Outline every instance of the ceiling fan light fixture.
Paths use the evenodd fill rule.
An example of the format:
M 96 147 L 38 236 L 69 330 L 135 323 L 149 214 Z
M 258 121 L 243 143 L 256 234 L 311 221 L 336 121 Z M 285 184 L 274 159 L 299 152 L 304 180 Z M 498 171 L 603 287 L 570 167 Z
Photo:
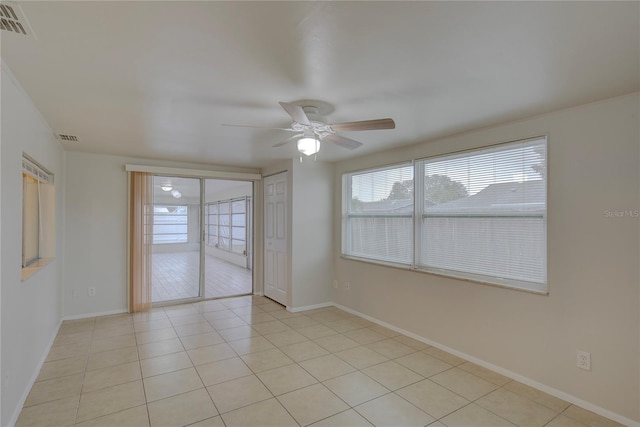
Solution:
M 162 185 L 161 187 L 162 191 L 168 192 L 172 190 L 174 188 L 170 185 Z
M 307 156 L 310 156 L 317 153 L 320 148 L 320 142 L 318 139 L 310 137 L 304 137 L 299 139 L 297 143 L 297 147 L 299 152 Z

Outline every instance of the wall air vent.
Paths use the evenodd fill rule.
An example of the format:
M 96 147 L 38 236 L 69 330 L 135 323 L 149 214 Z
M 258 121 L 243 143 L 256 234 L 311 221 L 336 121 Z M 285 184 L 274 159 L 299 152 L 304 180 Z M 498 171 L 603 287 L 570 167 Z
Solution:
M 4 3 L 0 3 L 0 30 L 26 35 L 33 35 L 33 32 L 20 6 L 2 2 Z
M 61 134 L 58 135 L 58 136 L 61 141 L 70 142 L 76 142 L 78 141 L 78 137 L 73 135 Z

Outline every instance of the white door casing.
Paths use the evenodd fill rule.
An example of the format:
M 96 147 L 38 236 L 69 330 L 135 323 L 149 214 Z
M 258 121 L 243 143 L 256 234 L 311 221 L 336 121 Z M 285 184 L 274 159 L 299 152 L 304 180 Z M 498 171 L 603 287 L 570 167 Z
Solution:
M 287 217 L 287 171 L 264 179 L 264 279 L 264 292 L 266 296 L 282 304 L 287 306 L 288 288 L 288 272 Z

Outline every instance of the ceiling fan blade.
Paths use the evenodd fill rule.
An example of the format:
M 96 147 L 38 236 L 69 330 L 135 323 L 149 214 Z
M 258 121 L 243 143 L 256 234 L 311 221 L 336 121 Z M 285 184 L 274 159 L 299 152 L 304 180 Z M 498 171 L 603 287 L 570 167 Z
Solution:
M 298 132 L 293 129 L 289 128 L 280 128 L 276 127 L 258 126 L 248 125 L 228 124 L 221 124 L 221 126 L 232 127 L 254 128 L 263 129 L 279 130 L 296 132 Z
M 290 137 L 283 141 L 272 146 L 272 147 L 276 148 L 277 147 L 283 146 L 289 143 L 294 141 L 296 138 L 300 138 L 303 134 L 298 134 L 291 137 Z
M 305 125 L 309 125 L 311 124 L 302 107 L 297 105 L 283 102 L 278 102 L 282 107 L 292 118 L 296 122 Z
M 333 130 L 337 132 L 352 131 L 376 130 L 387 129 L 395 129 L 395 122 L 390 118 L 383 118 L 385 119 L 370 120 L 351 122 L 338 123 L 330 125 Z
M 328 141 L 333 143 L 346 149 L 353 150 L 363 145 L 362 143 L 336 134 L 331 134 L 324 137 L 322 141 Z

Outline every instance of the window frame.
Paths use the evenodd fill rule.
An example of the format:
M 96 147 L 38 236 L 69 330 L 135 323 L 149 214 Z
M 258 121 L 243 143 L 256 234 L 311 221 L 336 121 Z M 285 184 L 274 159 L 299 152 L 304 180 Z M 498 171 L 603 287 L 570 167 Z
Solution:
M 206 232 L 205 239 L 206 246 L 211 247 L 241 256 L 248 257 L 247 247 L 248 213 L 251 196 L 243 196 L 230 199 L 219 200 L 205 203 L 205 228 Z M 233 204 L 240 201 L 244 202 L 244 212 L 234 213 L 237 215 L 244 214 L 244 225 L 240 226 L 233 226 Z M 215 239 L 212 239 L 210 218 L 211 214 L 216 216 L 216 223 L 215 227 L 216 231 Z M 233 228 L 244 228 L 244 239 L 235 238 Z M 234 251 L 234 240 L 244 242 L 244 249 L 240 252 Z M 229 231 L 228 236 L 221 236 L 220 231 L 221 225 Z M 227 204 L 228 208 L 227 212 L 221 214 L 220 209 L 220 204 Z M 228 217 L 228 224 L 221 224 L 220 219 L 221 215 Z M 210 205 L 217 205 L 216 213 L 210 214 Z M 222 239 L 228 240 L 228 245 L 222 244 Z
M 351 247 L 351 239 L 347 236 L 351 236 L 352 226 L 349 218 L 363 218 L 367 217 L 376 218 L 410 218 L 412 225 L 414 222 L 414 213 L 400 214 L 352 214 L 350 210 L 352 203 L 351 191 L 345 192 L 345 182 L 354 176 L 407 167 L 414 168 L 414 161 L 408 161 L 383 166 L 360 170 L 347 172 L 342 175 L 343 208 L 342 209 L 342 235 L 341 256 L 349 259 L 374 262 L 378 264 L 402 268 L 413 268 L 413 262 L 404 263 L 387 259 L 380 257 L 372 257 L 362 256 L 354 253 Z M 413 252 L 414 244 L 413 241 L 410 246 Z M 414 259 L 414 251 L 410 258 Z M 411 239 L 415 239 L 414 232 Z M 415 180 L 415 168 L 413 171 Z M 415 204 L 414 199 L 411 204 Z M 348 187 L 351 188 L 351 182 Z
M 32 176 L 23 171 L 22 176 L 22 192 L 23 196 L 22 211 L 22 268 L 27 268 L 38 262 L 41 258 L 40 253 L 40 223 L 41 219 L 40 198 L 40 181 Z M 35 186 L 35 188 L 30 188 L 30 186 Z
M 153 220 L 151 237 L 153 245 L 183 245 L 189 243 L 189 213 L 190 209 L 188 204 L 177 204 L 157 203 L 152 204 L 153 214 Z M 185 225 L 187 229 L 186 233 L 155 233 L 155 225 Z M 186 223 L 156 224 L 155 219 L 163 216 L 184 216 L 186 219 Z M 186 214 L 174 214 L 176 213 L 160 214 L 155 212 L 156 206 L 161 207 L 186 207 Z M 174 235 L 179 236 L 186 235 L 186 241 L 171 241 L 155 242 L 155 236 L 163 236 Z
M 549 138 L 547 134 L 540 135 L 492 144 L 415 159 L 405 162 L 354 171 L 350 171 L 342 173 L 342 195 L 341 258 L 386 266 L 465 281 L 543 295 L 549 295 L 548 266 L 548 199 L 549 177 Z M 422 220 L 428 216 L 423 203 L 416 202 L 424 199 L 424 180 L 425 164 L 436 159 L 457 156 L 473 155 L 473 153 L 514 145 L 543 140 L 544 153 L 541 159 L 545 164 L 544 183 L 544 211 L 539 214 L 529 214 L 511 215 L 514 217 L 534 217 L 542 219 L 542 231 L 541 236 L 543 245 L 542 268 L 541 272 L 543 278 L 541 282 L 533 282 L 508 278 L 430 267 L 421 264 L 422 248 L 425 241 Z M 413 249 L 412 260 L 410 264 L 406 264 L 357 255 L 350 253 L 349 240 L 351 230 L 348 218 L 352 194 L 350 178 L 354 175 L 390 169 L 409 164 L 413 166 L 413 217 L 412 227 Z M 488 217 L 510 217 L 510 215 L 494 215 Z
M 55 259 L 55 179 L 54 174 L 23 151 L 22 156 L 21 181 L 21 241 L 21 281 L 24 281 Z M 29 184 L 36 184 L 35 195 L 35 203 L 27 200 L 27 184 L 29 180 L 36 181 Z M 25 242 L 25 235 L 31 235 L 31 242 Z M 31 227 L 27 231 L 25 227 Z M 28 216 L 32 219 L 27 221 Z

